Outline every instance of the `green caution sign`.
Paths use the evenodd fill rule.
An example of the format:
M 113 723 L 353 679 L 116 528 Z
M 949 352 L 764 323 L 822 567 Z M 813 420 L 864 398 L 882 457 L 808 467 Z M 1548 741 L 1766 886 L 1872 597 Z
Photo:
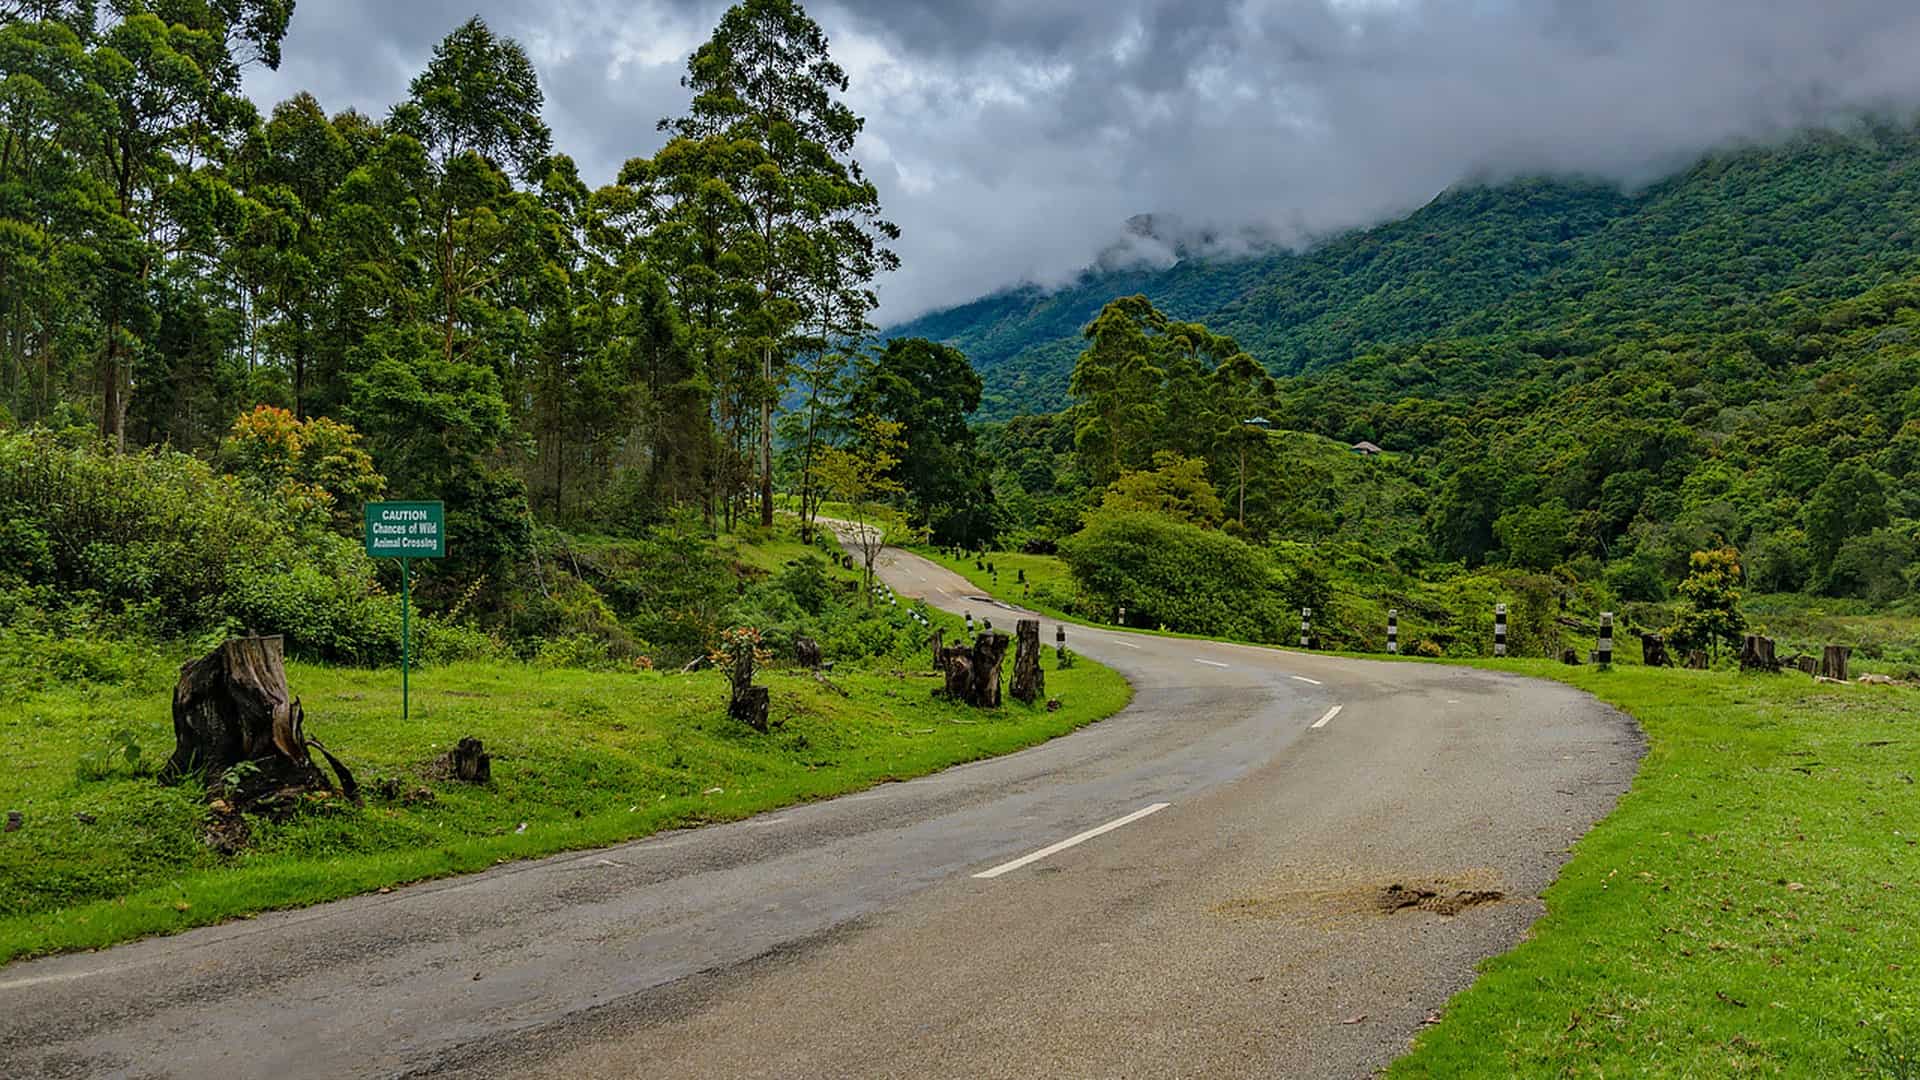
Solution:
M 415 558 L 437 559 L 446 557 L 446 537 L 443 503 L 438 501 L 369 503 L 364 506 L 364 548 L 370 556 L 398 558 L 401 562 L 402 598 L 403 720 L 410 716 L 410 561 Z
M 446 554 L 445 516 L 443 502 L 385 502 L 364 504 L 364 549 L 370 556 L 407 559 L 416 558 L 444 558 Z

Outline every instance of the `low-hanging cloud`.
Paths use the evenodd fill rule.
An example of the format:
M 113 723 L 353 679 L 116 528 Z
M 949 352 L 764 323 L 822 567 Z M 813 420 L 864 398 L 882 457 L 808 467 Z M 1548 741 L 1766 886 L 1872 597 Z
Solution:
M 1799 129 L 1920 107 L 1920 5 L 1898 0 L 1421 0 L 837 0 L 811 5 L 854 83 L 849 98 L 868 123 L 858 150 L 902 232 L 903 269 L 882 285 L 883 316 L 894 319 L 1022 281 L 1055 282 L 1104 257 L 1170 258 L 1184 241 L 1230 249 L 1298 242 L 1405 213 L 1460 180 L 1555 172 L 1638 184 L 1731 142 L 1775 140 Z M 680 67 L 724 7 L 709 0 L 555 0 L 537 7 L 503 0 L 302 0 L 279 73 L 257 72 L 249 86 L 264 103 L 310 88 L 328 105 L 384 113 L 442 35 L 477 8 L 499 30 L 525 41 L 543 76 L 557 145 L 575 155 L 591 182 L 609 180 L 623 160 L 659 146 L 654 120 L 685 109 Z M 1152 212 L 1152 234 L 1127 221 Z

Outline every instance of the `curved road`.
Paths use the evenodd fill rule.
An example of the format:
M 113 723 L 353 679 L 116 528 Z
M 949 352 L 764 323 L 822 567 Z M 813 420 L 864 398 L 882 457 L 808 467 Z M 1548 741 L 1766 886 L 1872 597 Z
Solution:
M 466 1077 L 1193 1076 L 1363 1077 L 1392 1060 L 1485 959 L 1519 942 L 1572 841 L 1607 812 L 1630 781 L 1642 744 L 1630 719 L 1564 687 L 1473 670 L 1350 660 L 1068 626 L 1069 646 L 1126 674 L 1136 700 L 1117 717 L 1025 752 L 752 819 L 137 943 L 0 968 L 0 1076 L 332 1077 L 431 1074 Z M 890 548 L 879 571 L 897 591 L 954 611 L 991 612 L 961 577 Z

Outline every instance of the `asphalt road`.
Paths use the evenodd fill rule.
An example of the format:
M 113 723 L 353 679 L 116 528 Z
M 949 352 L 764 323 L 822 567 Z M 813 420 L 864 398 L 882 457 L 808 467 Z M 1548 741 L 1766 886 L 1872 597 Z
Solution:
M 703 828 L 85 954 L 0 967 L 0 1077 L 329 1077 L 428 1074 L 487 1077 L 1366 1076 L 1395 1057 L 1485 959 L 1519 942 L 1572 841 L 1607 812 L 1630 781 L 1642 744 L 1627 717 L 1561 686 L 1442 666 L 1376 663 L 1068 626 L 1069 646 L 1126 674 L 1136 701 L 1117 717 L 1025 752 L 725 826 Z M 1013 624 L 955 574 L 889 549 L 879 570 L 898 593 Z

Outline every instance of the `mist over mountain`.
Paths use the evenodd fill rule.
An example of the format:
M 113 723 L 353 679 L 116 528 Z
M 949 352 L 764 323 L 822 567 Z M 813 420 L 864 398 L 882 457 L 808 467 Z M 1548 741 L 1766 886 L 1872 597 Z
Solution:
M 1790 291 L 1809 302 L 1845 296 L 1908 271 L 1915 263 L 1914 211 L 1920 202 L 1920 133 L 1909 124 L 1863 119 L 1842 130 L 1805 133 L 1774 144 L 1716 153 L 1636 188 L 1598 179 L 1537 178 L 1459 184 L 1404 218 L 1331 238 L 1298 251 L 1247 244 L 1248 233 L 1222 235 L 1159 216 L 1136 218 L 1094 266 L 1060 288 L 1023 285 L 922 316 L 891 329 L 896 336 L 926 336 L 958 346 L 981 368 L 988 387 L 982 415 L 994 417 L 1059 408 L 1082 328 L 1110 298 L 1141 292 L 1168 313 L 1231 335 L 1276 374 L 1296 374 L 1341 364 L 1375 347 L 1432 339 L 1495 334 L 1590 334 L 1637 321 L 1681 331 L 1721 312 Z

